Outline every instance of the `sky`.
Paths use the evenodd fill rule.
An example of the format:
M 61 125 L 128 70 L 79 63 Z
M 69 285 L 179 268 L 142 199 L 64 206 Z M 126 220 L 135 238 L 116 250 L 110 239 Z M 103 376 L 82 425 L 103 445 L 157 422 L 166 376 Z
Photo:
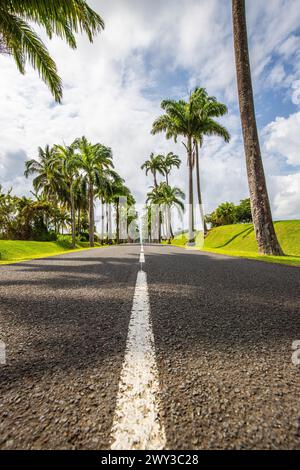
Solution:
M 61 39 L 45 40 L 47 46 L 55 60 L 64 84 L 64 98 L 61 105 L 56 104 L 46 86 L 28 65 L 26 76 L 20 75 L 12 58 L 0 55 L 0 183 L 5 189 L 12 187 L 15 195 L 30 194 L 31 182 L 23 177 L 25 160 L 37 157 L 37 147 L 59 143 L 70 144 L 76 137 L 85 135 L 93 142 L 100 142 L 112 148 L 115 166 L 135 196 L 138 203 L 143 203 L 152 181 L 150 176 L 146 177 L 140 168 L 151 152 L 164 153 L 172 151 L 182 158 L 181 169 L 172 171 L 170 184 L 179 186 L 187 193 L 187 170 L 185 149 L 180 138 L 177 144 L 165 138 L 163 134 L 152 136 L 150 132 L 153 120 L 161 114 L 160 103 L 163 98 L 185 99 L 195 86 L 205 87 L 208 93 L 227 105 L 229 112 L 221 121 L 231 133 L 231 140 L 228 145 L 218 138 L 206 137 L 201 153 L 201 179 L 205 210 L 207 214 L 223 201 L 237 202 L 249 196 L 237 98 L 231 19 L 231 2 L 227 0 L 104 0 L 89 0 L 90 5 L 104 17 L 106 28 L 91 45 L 83 35 L 78 38 L 78 48 L 73 52 Z M 247 0 L 248 31 L 256 109 L 262 152 L 274 220 L 300 218 L 300 15 L 299 0 Z

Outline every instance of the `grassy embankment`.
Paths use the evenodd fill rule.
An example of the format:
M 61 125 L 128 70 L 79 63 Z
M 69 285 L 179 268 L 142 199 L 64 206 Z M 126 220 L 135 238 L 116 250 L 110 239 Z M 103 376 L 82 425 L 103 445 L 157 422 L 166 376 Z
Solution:
M 196 247 L 204 251 L 211 252 L 233 256 L 252 258 L 263 261 L 272 262 L 300 266 L 300 220 L 293 220 L 289 221 L 283 221 L 275 222 L 275 228 L 278 238 L 286 256 L 281 257 L 258 255 L 253 226 L 252 224 L 238 224 L 219 227 L 211 229 L 203 244 L 203 238 L 200 233 L 197 233 L 196 242 Z M 187 241 L 187 234 L 185 233 L 176 237 L 171 243 L 176 246 L 185 246 Z
M 88 242 L 77 242 L 75 249 L 71 250 L 70 245 L 71 242 L 70 237 L 66 236 L 55 242 L 22 241 L 18 240 L 0 240 L 0 264 L 8 264 L 31 259 L 40 258 L 57 255 L 65 253 L 79 251 L 90 248 Z M 95 247 L 102 247 L 98 244 L 95 244 Z

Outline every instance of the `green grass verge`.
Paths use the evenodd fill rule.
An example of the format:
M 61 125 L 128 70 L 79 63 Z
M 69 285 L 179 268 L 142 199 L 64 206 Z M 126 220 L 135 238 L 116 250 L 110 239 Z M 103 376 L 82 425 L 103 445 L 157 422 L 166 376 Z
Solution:
M 33 259 L 47 257 L 61 254 L 69 252 L 75 252 L 90 248 L 88 242 L 77 242 L 75 249 L 70 249 L 70 237 L 62 237 L 59 241 L 53 242 L 24 241 L 16 240 L 0 240 L 0 252 L 1 256 L 0 260 L 0 264 L 8 264 Z M 95 244 L 95 249 L 100 247 L 103 245 Z
M 183 234 L 176 235 L 172 241 L 171 239 L 171 245 L 183 247 L 185 247 L 187 243 L 188 239 L 188 233 L 181 233 Z M 197 233 L 196 231 L 195 242 L 195 248 L 202 248 L 204 243 L 203 232 L 198 231 Z M 162 240 L 162 244 L 168 244 L 168 242 Z
M 254 259 L 261 261 L 291 265 L 296 266 L 300 266 L 300 220 L 293 220 L 289 221 L 281 221 L 275 222 L 275 229 L 280 243 L 286 256 L 282 257 L 260 255 L 257 251 L 257 246 L 253 226 L 252 224 L 237 224 L 219 227 L 210 230 L 203 245 L 203 239 L 197 232 L 196 243 L 196 247 L 204 251 L 209 252 Z M 171 245 L 185 247 L 187 240 L 187 234 L 185 233 L 174 238 Z

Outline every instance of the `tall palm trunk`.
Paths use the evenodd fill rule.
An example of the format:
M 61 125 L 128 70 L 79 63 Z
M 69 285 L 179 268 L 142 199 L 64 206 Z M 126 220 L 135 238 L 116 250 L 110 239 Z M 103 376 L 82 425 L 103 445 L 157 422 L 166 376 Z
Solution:
M 157 188 L 158 186 L 156 175 L 156 173 L 154 170 L 153 175 L 154 183 L 154 187 Z
M 111 203 L 109 203 L 108 206 L 108 240 L 109 244 L 112 244 L 112 216 Z
M 158 215 L 158 243 L 161 243 L 162 239 L 162 216 L 161 211 L 159 206 Z
M 168 177 L 169 173 L 167 171 L 165 175 L 166 177 L 166 184 L 169 185 L 169 175 Z
M 77 213 L 77 228 L 78 236 L 80 235 L 81 227 L 81 223 L 80 221 L 81 217 L 81 213 L 80 206 L 78 206 Z
M 197 185 L 198 201 L 200 213 L 200 216 L 203 227 L 204 237 L 206 236 L 207 232 L 207 225 L 205 219 L 205 215 L 204 215 L 202 199 L 200 181 L 200 172 L 199 151 L 199 147 L 197 141 L 194 142 L 195 147 L 196 159 L 196 177 Z
M 152 227 L 151 210 L 150 208 L 145 209 L 147 210 L 147 221 L 148 235 L 148 239 L 149 243 L 152 242 L 151 225 Z
M 169 204 L 167 204 L 166 209 L 166 226 L 167 234 L 168 244 L 171 244 L 171 232 L 171 209 Z
M 166 239 L 167 238 L 166 221 L 166 209 L 165 204 L 162 204 L 161 207 L 161 214 L 162 218 L 161 225 L 161 236 L 162 240 Z
M 102 197 L 101 202 L 101 243 L 103 246 L 104 242 L 104 234 L 105 216 L 104 200 Z
M 109 232 L 109 219 L 108 208 L 108 204 L 107 201 L 105 205 L 106 211 L 105 209 L 106 217 L 106 242 L 108 245 L 109 240 L 108 236 Z
M 263 254 L 274 255 L 284 255 L 277 239 L 273 223 L 261 154 L 255 114 L 248 44 L 245 4 L 245 0 L 232 0 L 233 29 L 237 79 L 239 102 L 245 150 L 247 171 L 253 221 L 259 252 Z
M 72 234 L 72 243 L 71 248 L 74 249 L 76 245 L 76 221 L 75 204 L 73 192 L 71 187 L 70 189 L 70 194 L 71 212 L 71 216 Z
M 57 216 L 58 210 L 58 202 L 56 198 L 57 197 L 53 197 L 53 200 L 52 198 L 50 199 L 55 209 L 54 222 L 54 232 L 57 234 L 59 234 L 59 224 Z
M 188 137 L 188 143 L 187 147 L 188 155 L 188 161 L 189 183 L 189 212 L 188 216 L 189 220 L 188 235 L 188 241 L 189 245 L 194 243 L 193 218 L 193 174 L 192 153 L 192 141 L 191 137 Z
M 90 180 L 89 185 L 88 193 L 89 197 L 89 241 L 90 247 L 94 247 L 94 224 L 95 226 L 94 219 L 94 191 L 93 184 Z
M 120 242 L 119 236 L 120 222 L 120 214 L 119 201 L 117 201 L 116 204 L 116 243 L 119 244 Z

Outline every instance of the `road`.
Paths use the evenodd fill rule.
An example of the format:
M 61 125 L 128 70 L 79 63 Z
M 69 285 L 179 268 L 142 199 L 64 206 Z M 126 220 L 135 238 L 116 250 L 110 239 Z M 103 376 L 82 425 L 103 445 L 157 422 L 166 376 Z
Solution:
M 155 407 L 155 422 L 160 425 L 163 447 L 170 449 L 300 449 L 300 367 L 292 363 L 292 342 L 300 338 L 300 272 L 298 268 L 186 250 L 175 247 L 144 245 L 145 262 L 142 266 L 145 274 L 138 294 L 136 285 L 140 264 L 140 245 L 125 245 L 69 254 L 0 267 L 0 339 L 6 344 L 6 365 L 0 365 L 0 449 L 104 449 L 117 448 L 115 428 L 118 424 L 117 409 L 126 407 L 126 382 L 120 389 L 120 382 L 128 380 L 128 367 L 135 371 L 139 369 L 133 342 L 144 335 L 142 330 L 136 336 L 133 328 L 147 328 L 148 314 L 150 321 L 145 347 L 145 361 L 154 360 L 149 366 L 149 373 L 154 374 L 145 399 Z M 134 302 L 140 306 L 135 309 L 136 316 L 147 308 L 143 324 L 133 319 Z M 146 423 L 133 423 L 134 432 L 141 433 L 146 430 Z M 125 420 L 120 426 L 133 426 Z M 131 399 L 130 406 L 135 406 L 135 399 Z

